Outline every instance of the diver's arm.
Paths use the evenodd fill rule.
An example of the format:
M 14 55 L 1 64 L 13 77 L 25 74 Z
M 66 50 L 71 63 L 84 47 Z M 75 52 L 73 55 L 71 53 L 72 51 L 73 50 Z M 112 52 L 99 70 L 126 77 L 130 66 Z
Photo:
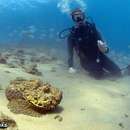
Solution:
M 104 42 L 100 32 L 98 31 L 95 24 L 94 23 L 91 25 L 94 31 L 94 34 L 98 42 L 99 39 L 100 40 Z
M 74 39 L 71 39 L 73 38 L 69 36 L 68 39 L 68 63 L 69 69 L 69 73 L 76 73 L 76 71 L 73 67 L 73 61 L 74 47 Z
M 95 35 L 97 40 L 97 44 L 99 49 L 102 53 L 108 53 L 109 52 L 109 48 L 105 42 L 104 42 L 102 37 L 101 36 L 100 32 L 97 30 L 95 25 L 94 24 Z

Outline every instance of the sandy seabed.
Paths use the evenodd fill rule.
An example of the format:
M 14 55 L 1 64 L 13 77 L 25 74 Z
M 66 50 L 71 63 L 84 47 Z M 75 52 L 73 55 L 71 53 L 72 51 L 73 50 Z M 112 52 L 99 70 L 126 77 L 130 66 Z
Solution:
M 54 62 L 53 63 L 43 64 L 38 64 L 38 68 L 43 74 L 43 76 L 36 76 L 29 74 L 25 73 L 25 72 L 18 68 L 10 68 L 5 65 L 0 65 L 0 83 L 4 90 L 0 90 L 0 111 L 14 119 L 17 123 L 19 130 L 123 130 L 129 130 L 130 128 L 130 81 L 130 77 L 126 77 L 115 81 L 103 80 L 98 81 L 87 76 L 87 74 L 83 72 L 78 72 L 75 74 L 69 74 L 66 67 Z M 8 102 L 5 96 L 5 89 L 9 84 L 10 80 L 15 79 L 17 77 L 25 77 L 29 80 L 31 78 L 36 79 L 38 78 L 49 82 L 58 88 L 63 91 L 63 99 L 60 104 L 56 111 L 52 112 L 53 113 L 46 114 L 41 117 L 34 117 L 12 113 L 7 107 Z M 55 115 L 59 115 L 64 119 L 61 121 L 55 119 Z M 55 68 L 56 71 L 52 71 L 52 68 Z

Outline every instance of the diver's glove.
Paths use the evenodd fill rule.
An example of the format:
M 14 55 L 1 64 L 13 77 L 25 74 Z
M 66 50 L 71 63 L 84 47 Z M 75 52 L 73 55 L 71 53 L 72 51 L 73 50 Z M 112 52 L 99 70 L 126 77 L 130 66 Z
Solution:
M 103 53 L 108 53 L 109 51 L 109 49 L 106 43 L 100 40 L 98 40 L 97 43 L 99 50 Z
M 76 69 L 75 69 L 72 67 L 69 68 L 69 73 L 73 74 L 76 73 Z

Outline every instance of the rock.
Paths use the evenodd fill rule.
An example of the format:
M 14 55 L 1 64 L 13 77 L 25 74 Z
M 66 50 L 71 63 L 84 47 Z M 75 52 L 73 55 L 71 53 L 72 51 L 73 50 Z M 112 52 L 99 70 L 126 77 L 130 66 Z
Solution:
M 3 71 L 6 73 L 12 73 L 9 71 Z
M 25 53 L 24 50 L 20 49 L 16 51 L 16 54 L 21 55 L 23 55 Z
M 6 64 L 7 63 L 6 60 L 7 59 L 1 58 L 0 59 L 0 63 L 2 64 Z
M 41 76 L 42 74 L 42 73 L 38 71 L 37 66 L 36 64 L 33 64 L 24 66 L 23 67 L 25 71 L 26 72 L 30 74 Z
M 53 118 L 55 119 L 59 121 L 59 122 L 63 121 L 63 117 L 59 116 L 61 115 L 57 115 Z
M 16 65 L 12 63 L 7 63 L 8 67 L 11 68 L 17 68 L 17 65 Z
M 123 115 L 127 118 L 130 116 L 127 114 Z
M 127 74 L 130 75 L 130 65 L 128 65 L 127 68 Z
M 0 113 L 0 125 L 5 124 L 7 126 L 4 128 L 3 129 L 5 129 L 5 130 L 18 130 L 18 127 L 16 123 L 15 120 L 12 119 L 13 119 L 5 115 L 6 114 Z M 0 129 L 2 129 L 1 127 Z M 7 127 L 7 128 L 6 128 Z
M 25 78 L 21 77 L 17 77 L 16 80 L 19 81 L 25 81 Z M 13 82 L 12 80 L 11 83 Z
M 8 106 L 11 111 L 12 109 L 14 113 L 16 108 L 17 108 L 16 112 L 20 110 L 18 110 L 18 106 L 20 107 L 19 109 L 25 111 L 23 112 L 25 115 L 26 111 L 24 107 L 23 110 L 20 105 L 18 105 L 19 101 L 17 100 L 23 100 L 22 103 L 24 100 L 24 104 L 28 104 L 22 106 L 27 106 L 27 114 L 29 113 L 28 110 L 31 111 L 33 111 L 34 115 L 38 112 L 40 113 L 43 112 L 43 113 L 54 110 L 60 102 L 62 98 L 62 92 L 58 89 L 54 87 L 48 83 L 45 83 L 39 80 L 30 80 L 18 79 L 11 82 L 9 86 L 6 90 L 6 96 L 9 101 L 9 105 Z M 12 104 L 14 104 L 14 108 L 13 106 Z M 22 113 L 22 112 L 23 111 L 19 112 Z
M 7 58 L 3 57 L 0 53 L 0 63 L 2 64 L 6 64 L 7 62 Z
M 5 92 L 7 99 L 10 101 L 14 99 L 15 101 L 16 97 L 18 99 L 23 99 L 23 94 L 18 90 L 12 87 L 8 88 L 7 88 Z
M 20 58 L 19 60 L 20 64 L 20 66 L 23 66 L 25 63 L 25 59 L 24 58 Z
M 49 56 L 44 54 L 45 55 L 43 55 L 39 57 L 40 63 L 44 63 L 42 64 L 46 63 L 49 63 L 57 60 L 57 58 L 53 56 Z
M 30 59 L 31 62 L 36 63 L 40 62 L 40 58 L 35 56 L 32 56 Z
M 52 72 L 56 72 L 56 67 L 52 67 L 50 71 Z
M 14 51 L 14 56 L 16 56 L 18 58 L 24 57 L 24 53 L 25 54 L 24 50 L 20 49 Z
M 33 106 L 34 107 L 37 109 L 41 110 L 42 111 L 49 111 L 55 109 L 56 107 L 60 102 L 62 97 L 62 93 L 56 88 L 52 87 L 50 84 L 46 83 L 47 84 L 44 84 L 40 87 L 36 89 L 38 90 L 35 90 L 28 92 L 24 95 L 27 95 L 25 96 L 26 98 Z
M 119 123 L 118 125 L 122 128 L 124 128 L 124 127 L 123 123 Z
M 84 111 L 86 110 L 86 108 L 82 108 L 79 110 Z
M 13 55 L 7 51 L 1 54 L 7 59 Z
M 7 65 L 11 68 L 18 68 L 20 64 L 19 58 L 18 60 L 17 58 L 12 56 L 13 57 L 10 57 L 7 61 Z
M 42 115 L 43 114 L 45 113 L 41 113 L 37 111 L 34 109 L 32 109 L 32 106 L 31 108 L 28 102 L 25 101 L 27 100 L 22 99 L 18 99 L 16 100 L 12 100 L 8 103 L 8 107 L 10 110 L 12 112 L 16 114 L 22 114 L 35 117 L 41 117 Z
M 3 88 L 1 84 L 0 86 L 0 90 L 3 90 Z

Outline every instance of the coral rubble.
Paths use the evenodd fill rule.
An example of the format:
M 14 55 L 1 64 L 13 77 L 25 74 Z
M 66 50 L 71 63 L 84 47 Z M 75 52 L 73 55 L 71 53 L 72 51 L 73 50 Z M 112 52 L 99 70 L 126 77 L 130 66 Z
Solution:
M 42 73 L 38 71 L 37 66 L 37 64 L 30 64 L 32 65 L 24 66 L 23 65 L 23 69 L 26 70 L 24 71 L 30 74 L 41 76 L 42 74 Z
M 15 120 L 14 120 L 2 113 L 0 113 L 0 124 L 3 125 L 1 124 L 6 124 L 7 128 L 3 128 L 6 130 L 18 130 L 17 124 L 16 124 Z
M 5 57 L 1 54 L 0 55 L 0 64 L 6 64 L 7 62 L 7 58 Z
M 60 102 L 62 98 L 62 92 L 58 89 L 54 87 L 48 83 L 45 83 L 39 80 L 29 80 L 21 79 L 17 79 L 13 81 L 12 81 L 9 86 L 6 90 L 6 96 L 9 101 L 9 102 L 8 106 L 11 111 L 15 113 L 21 113 L 33 116 L 39 116 L 39 113 L 46 113 L 46 112 L 54 110 L 56 107 Z

